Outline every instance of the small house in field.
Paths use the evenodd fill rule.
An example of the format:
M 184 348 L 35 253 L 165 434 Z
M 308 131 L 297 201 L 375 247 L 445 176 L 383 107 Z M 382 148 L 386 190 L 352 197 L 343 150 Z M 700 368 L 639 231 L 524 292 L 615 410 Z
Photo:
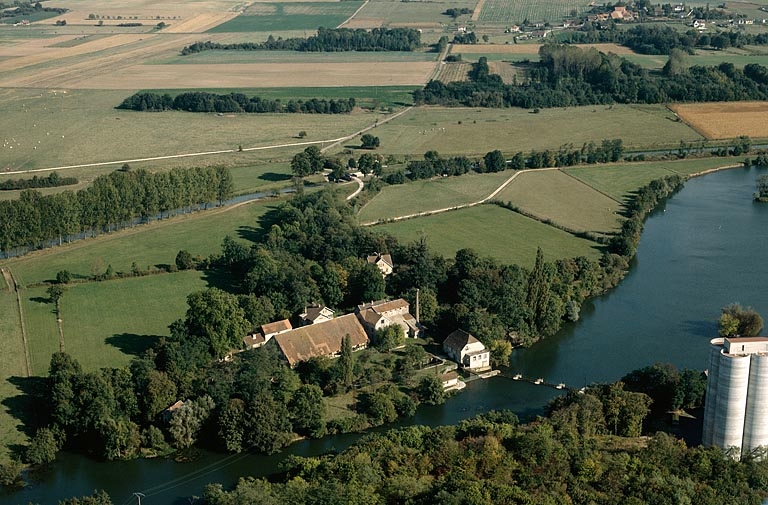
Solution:
M 466 331 L 460 329 L 453 332 L 447 337 L 443 343 L 443 349 L 450 358 L 466 369 L 472 371 L 481 371 L 490 369 L 490 353 L 480 341 Z
M 325 322 L 331 320 L 333 317 L 334 312 L 329 308 L 318 304 L 316 305 L 308 306 L 299 316 L 303 325 L 310 325 Z
M 410 312 L 410 304 L 402 298 L 390 301 L 381 300 L 364 304 L 358 305 L 356 309 L 356 313 L 361 322 L 370 335 L 383 328 L 396 324 L 400 326 L 403 330 L 403 334 L 407 337 L 415 338 L 421 336 L 422 327 Z
M 292 368 L 300 362 L 319 356 L 337 357 L 341 351 L 343 338 L 349 334 L 353 350 L 359 350 L 367 347 L 369 340 L 368 336 L 354 313 L 290 330 L 276 335 L 274 339 L 280 351 L 286 359 Z
M 393 272 L 393 262 L 390 254 L 383 254 L 375 253 L 375 254 L 367 256 L 366 260 L 370 264 L 374 264 L 378 267 L 382 274 L 385 278 Z

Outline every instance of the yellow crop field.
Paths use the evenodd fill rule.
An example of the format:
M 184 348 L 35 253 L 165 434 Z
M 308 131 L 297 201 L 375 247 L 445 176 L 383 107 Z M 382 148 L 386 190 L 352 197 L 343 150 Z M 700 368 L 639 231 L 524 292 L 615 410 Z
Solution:
M 722 102 L 717 103 L 679 104 L 669 107 L 679 115 L 682 120 L 708 139 L 726 139 L 745 135 L 755 138 L 768 138 L 768 102 Z

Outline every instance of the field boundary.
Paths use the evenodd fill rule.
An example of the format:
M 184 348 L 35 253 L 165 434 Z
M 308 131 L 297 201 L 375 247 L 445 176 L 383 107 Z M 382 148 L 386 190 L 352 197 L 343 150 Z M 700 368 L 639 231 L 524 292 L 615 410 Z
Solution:
M 340 24 L 336 28 L 341 28 L 346 24 L 350 22 L 369 2 L 371 0 L 365 0 L 365 2 L 350 16 Z
M 471 17 L 471 21 L 478 21 L 481 12 L 485 2 L 485 0 L 479 0 L 475 6 L 473 10 L 473 13 Z
M 563 173 L 568 176 L 591 189 L 610 199 L 614 201 L 620 205 L 625 206 L 627 202 L 624 202 L 589 184 L 570 173 L 569 174 L 570 170 L 562 170 Z
M 22 340 L 25 365 L 25 372 L 27 377 L 31 377 L 31 362 L 28 343 L 26 328 L 21 296 L 16 280 L 10 268 L 4 267 L 0 269 L 0 270 L 8 285 L 9 291 L 11 290 L 15 293 L 17 304 L 17 314 L 19 318 Z

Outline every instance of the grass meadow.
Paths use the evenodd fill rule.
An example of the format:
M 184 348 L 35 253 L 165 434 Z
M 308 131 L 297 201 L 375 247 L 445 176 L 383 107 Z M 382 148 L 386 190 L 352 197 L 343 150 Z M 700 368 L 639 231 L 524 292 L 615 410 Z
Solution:
M 496 205 L 487 204 L 474 207 L 403 221 L 374 226 L 374 229 L 389 233 L 404 242 L 411 242 L 425 236 L 430 249 L 434 252 L 449 257 L 462 248 L 472 248 L 484 256 L 490 256 L 506 263 L 515 263 L 529 268 L 534 264 L 537 247 L 541 247 L 547 260 L 584 255 L 597 260 L 601 253 L 596 244 Z
M 4 261 L 2 265 L 11 269 L 21 285 L 31 285 L 55 278 L 56 273 L 61 270 L 69 270 L 76 279 L 103 272 L 109 264 L 116 271 L 129 271 L 134 260 L 141 269 L 154 264 L 173 264 L 176 255 L 180 249 L 187 249 L 194 255 L 206 256 L 219 251 L 223 238 L 228 235 L 243 240 L 252 240 L 261 236 L 261 219 L 274 205 L 274 199 L 234 207 L 181 216 L 136 227 L 129 230 L 108 234 L 62 246 L 35 252 L 19 258 Z
M 388 123 L 377 127 L 374 133 L 381 141 L 380 152 L 421 156 L 427 151 L 435 150 L 444 155 L 482 155 L 497 148 L 508 154 L 518 151 L 528 152 L 532 150 L 557 149 L 567 142 L 578 148 L 584 143 L 592 141 L 598 144 L 604 139 L 623 138 L 625 148 L 656 148 L 677 147 L 681 139 L 687 142 L 703 139 L 698 133 L 681 122 L 674 121 L 674 114 L 661 105 L 605 105 L 549 109 L 542 109 L 537 115 L 528 110 L 512 108 L 506 109 L 455 108 L 437 107 L 418 107 Z
M 427 24 L 449 23 L 453 21 L 451 17 L 443 14 L 447 8 L 475 8 L 476 1 L 468 0 L 459 0 L 448 2 L 403 2 L 392 0 L 372 0 L 357 14 L 356 18 L 380 20 L 382 25 L 404 25 Z M 466 20 L 468 16 L 460 16 Z
M 511 203 L 525 212 L 544 220 L 549 220 L 559 225 L 575 231 L 586 231 L 605 234 L 617 231 L 620 227 L 620 219 L 621 203 L 597 191 L 583 182 L 562 171 L 532 171 L 523 172 L 497 196 L 497 199 Z
M 26 438 L 19 420 L 11 414 L 11 407 L 8 402 L 15 402 L 15 398 L 23 393 L 18 387 L 14 378 L 26 377 L 22 339 L 18 318 L 18 312 L 15 294 L 5 289 L 1 289 L 0 295 L 0 341 L 3 350 L 0 354 L 0 413 L 0 462 L 4 461 L 10 456 L 9 447 L 24 443 Z
M 208 30 L 208 33 L 237 32 L 265 32 L 279 30 L 309 30 L 313 31 L 320 27 L 334 28 L 343 22 L 360 7 L 361 2 L 355 1 L 345 1 L 343 2 L 317 2 L 263 3 L 259 2 L 251 4 L 242 15 Z
M 61 300 L 61 311 L 65 350 L 76 358 L 86 370 L 94 370 L 102 367 L 126 365 L 131 357 L 140 354 L 154 343 L 158 336 L 168 335 L 168 324 L 185 315 L 187 294 L 207 287 L 201 271 L 187 271 L 176 273 L 71 285 Z M 45 375 L 52 353 L 58 350 L 58 330 L 52 304 L 43 302 L 46 288 L 26 289 L 25 309 L 29 330 L 29 341 L 33 373 L 37 375 Z
M 416 181 L 402 185 L 387 186 L 361 209 L 358 215 L 359 222 L 372 222 L 409 214 L 434 210 L 478 201 L 488 196 L 506 180 L 514 174 L 510 171 L 491 174 L 476 174 L 472 173 L 457 177 L 450 177 Z
M 335 115 L 332 120 L 321 114 L 241 114 L 223 115 L 171 111 L 153 113 L 119 110 L 115 109 L 132 91 L 71 90 L 67 94 L 36 90 L 1 90 L 0 95 L 0 129 L 5 146 L 0 149 L 0 169 L 34 169 L 189 153 L 263 146 L 298 142 L 296 135 L 302 130 L 308 133 L 306 140 L 332 139 L 352 133 L 372 123 L 377 118 L 369 113 Z M 256 151 L 251 155 L 267 159 L 274 157 L 272 150 Z M 206 157 L 183 159 L 187 166 L 208 161 Z M 114 167 L 89 168 L 90 173 L 101 173 Z M 158 130 L 163 132 L 162 142 L 158 137 Z M 154 161 L 154 165 L 162 165 L 163 161 Z M 61 175 L 70 175 L 69 171 L 62 171 Z
M 626 163 L 606 165 L 584 166 L 565 169 L 566 173 L 616 200 L 623 201 L 627 199 L 633 191 L 655 179 L 666 176 L 676 174 L 685 176 L 720 167 L 741 163 L 741 158 L 702 158 L 673 161 L 658 161 L 626 164 Z

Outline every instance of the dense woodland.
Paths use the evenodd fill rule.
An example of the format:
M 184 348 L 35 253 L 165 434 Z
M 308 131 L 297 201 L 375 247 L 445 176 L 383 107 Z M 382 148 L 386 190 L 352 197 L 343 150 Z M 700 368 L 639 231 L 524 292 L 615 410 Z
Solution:
M 174 110 L 194 112 L 241 113 L 301 113 L 338 114 L 351 112 L 355 106 L 355 98 L 333 100 L 321 99 L 314 98 L 305 100 L 290 100 L 284 103 L 280 100 L 265 99 L 257 96 L 249 97 L 242 93 L 217 94 L 197 91 L 181 93 L 173 97 L 169 94 L 162 94 L 150 92 L 139 92 L 127 98 L 116 108 L 140 111 L 154 111 Z
M 316 35 L 304 38 L 275 39 L 271 34 L 266 41 L 262 43 L 251 42 L 224 44 L 210 41 L 198 42 L 184 48 L 181 54 L 186 55 L 197 53 L 208 50 L 240 50 L 244 51 L 263 50 L 286 50 L 308 52 L 372 51 L 413 51 L 421 46 L 421 35 L 418 30 L 407 28 L 378 28 L 370 29 L 329 28 L 319 27 Z
M 693 66 L 688 68 L 672 58 L 661 74 L 655 74 L 621 57 L 611 54 L 607 55 L 594 49 L 581 49 L 573 45 L 542 45 L 539 51 L 541 61 L 530 64 L 525 82 L 505 84 L 498 75 L 490 74 L 486 58 L 482 57 L 473 67 L 469 81 L 444 83 L 433 79 L 422 89 L 414 92 L 414 101 L 419 104 L 461 105 L 475 107 L 558 107 L 599 104 L 622 103 L 708 102 L 713 101 L 763 100 L 768 98 L 768 69 L 758 64 L 749 64 L 742 70 L 729 63 L 723 63 L 715 67 Z
M 38 190 L 23 190 L 17 200 L 0 200 L 0 251 L 11 252 L 19 254 L 42 247 L 53 241 L 60 243 L 76 233 L 95 234 L 102 231 L 109 231 L 129 225 L 134 219 L 147 220 L 157 217 L 168 216 L 171 212 L 205 208 L 213 202 L 220 203 L 229 198 L 233 189 L 232 177 L 227 168 L 199 168 L 175 169 L 168 172 L 151 173 L 145 170 L 120 170 L 96 178 L 90 186 L 77 192 L 67 191 L 44 196 Z

